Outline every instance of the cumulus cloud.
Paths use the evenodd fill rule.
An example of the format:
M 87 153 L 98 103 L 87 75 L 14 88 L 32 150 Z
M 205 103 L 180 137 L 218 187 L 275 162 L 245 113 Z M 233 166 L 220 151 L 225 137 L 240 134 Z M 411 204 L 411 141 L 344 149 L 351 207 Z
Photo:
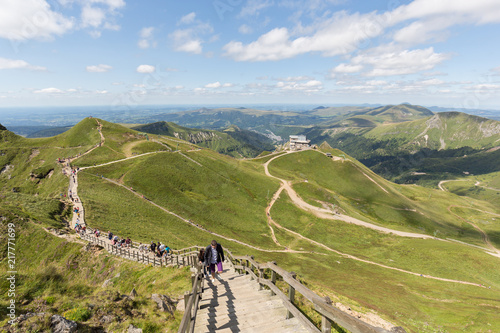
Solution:
M 86 69 L 87 72 L 98 73 L 107 72 L 112 69 L 112 66 L 107 65 L 103 64 L 98 64 L 100 65 L 95 65 L 87 66 Z
M 97 38 L 101 36 L 101 30 L 119 30 L 120 26 L 115 23 L 115 17 L 119 14 L 117 10 L 125 6 L 125 2 L 122 0 L 91 0 L 84 3 L 81 13 L 81 27 L 85 28 L 89 27 L 95 29 L 89 33 L 92 37 Z
M 222 86 L 220 82 L 216 81 L 218 82 L 210 83 L 205 85 L 205 88 L 218 88 Z
M 337 73 L 356 73 L 362 70 L 364 66 L 360 65 L 353 65 L 342 63 L 332 69 L 332 72 Z
M 245 45 L 241 42 L 236 41 L 232 41 L 224 46 L 225 55 L 237 61 L 270 61 L 291 58 L 303 54 L 314 52 L 320 53 L 324 56 L 331 56 L 348 54 L 356 50 L 357 46 L 369 36 L 374 37 L 380 35 L 383 30 L 376 26 L 373 29 L 373 14 L 357 14 L 349 15 L 344 11 L 333 14 L 330 18 L 301 29 L 308 34 L 296 38 L 292 37 L 292 33 L 286 28 L 276 28 L 262 35 L 255 41 Z
M 72 29 L 75 25 L 74 20 L 52 10 L 49 4 L 44 0 L 24 0 L 22 1 L 1 1 L 0 22 L 0 37 L 12 40 L 43 39 L 50 39 L 56 36 L 62 35 Z
M 311 80 L 304 83 L 290 82 L 285 82 L 281 81 L 276 84 L 276 87 L 281 89 L 285 91 L 297 91 L 312 92 L 316 92 L 322 89 L 322 82 L 317 80 Z
M 500 2 L 491 0 L 445 0 L 437 2 L 433 0 L 414 0 L 408 4 L 400 6 L 391 11 L 381 12 L 375 12 L 363 14 L 340 11 L 323 15 L 308 26 L 303 26 L 299 21 L 294 29 L 289 29 L 285 27 L 277 27 L 262 35 L 254 41 L 246 44 L 239 41 L 231 41 L 224 46 L 225 55 L 237 61 L 272 61 L 290 58 L 307 53 L 319 53 L 325 56 L 348 55 L 359 50 L 359 46 L 364 44 L 377 37 L 384 35 L 407 48 L 423 43 L 431 41 L 437 42 L 446 39 L 449 34 L 448 29 L 457 25 L 477 25 L 500 22 Z M 271 1 L 261 0 L 253 0 L 248 2 L 241 12 L 247 15 L 254 15 L 267 6 L 271 5 Z
M 195 20 L 195 16 L 193 15 L 191 20 L 185 19 L 186 16 L 182 18 L 179 22 L 185 25 L 189 23 L 190 26 L 186 28 L 178 29 L 172 32 L 169 37 L 173 42 L 174 50 L 182 52 L 185 52 L 197 54 L 201 54 L 203 49 L 202 45 L 204 42 L 202 36 L 213 33 L 213 27 L 208 23 L 202 22 L 198 20 Z
M 64 91 L 57 88 L 52 87 L 50 88 L 46 88 L 38 90 L 35 90 L 34 93 L 39 94 L 60 94 L 64 93 Z
M 155 66 L 147 65 L 141 65 L 137 67 L 136 71 L 139 73 L 151 73 L 155 72 Z
M 7 69 L 26 69 L 36 71 L 44 71 L 48 70 L 45 67 L 39 66 L 30 65 L 30 64 L 23 60 L 16 60 L 4 58 L 0 58 L 0 70 Z
M 193 23 L 196 17 L 196 13 L 194 12 L 192 12 L 184 16 L 180 19 L 179 24 L 189 24 Z
M 154 27 L 145 27 L 140 30 L 139 34 L 141 38 L 138 42 L 138 47 L 144 49 L 148 48 L 152 46 L 156 46 L 156 42 L 154 42 L 153 35 L 154 31 Z
M 239 14 L 240 17 L 250 16 L 254 16 L 259 14 L 261 10 L 262 10 L 273 5 L 273 1 L 269 0 L 248 0 L 245 5 L 242 9 Z
M 240 26 L 238 30 L 241 34 L 251 34 L 253 31 L 253 29 L 249 26 L 245 24 L 244 24 Z
M 140 33 L 140 37 L 143 38 L 149 38 L 153 36 L 154 27 L 145 27 L 141 29 Z
M 450 57 L 449 55 L 441 53 L 435 53 L 433 47 L 422 49 L 395 51 L 384 51 L 380 52 L 381 49 L 375 48 L 352 58 L 351 64 L 355 66 L 370 66 L 372 69 L 365 73 L 366 76 L 389 76 L 411 74 L 433 69 L 434 67 Z

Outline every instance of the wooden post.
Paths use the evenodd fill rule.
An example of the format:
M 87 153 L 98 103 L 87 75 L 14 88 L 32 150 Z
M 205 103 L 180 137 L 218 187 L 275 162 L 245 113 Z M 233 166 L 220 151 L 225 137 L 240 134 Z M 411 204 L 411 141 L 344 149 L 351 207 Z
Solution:
M 289 301 L 293 304 L 294 304 L 295 290 L 295 288 L 291 287 L 293 286 L 289 284 Z M 293 317 L 292 313 L 288 310 L 287 311 L 286 319 L 288 319 L 293 318 Z M 294 280 L 296 277 L 296 273 L 294 272 L 290 272 L 290 274 Z
M 275 271 L 271 269 L 271 283 L 275 285 L 276 283 L 276 273 Z M 275 294 L 271 289 L 271 296 L 274 296 Z M 272 262 L 272 264 L 276 265 L 276 262 Z
M 262 290 L 263 288 L 263 284 L 260 282 L 264 279 L 263 274 L 263 269 L 259 268 L 258 267 L 259 273 L 259 280 L 258 278 L 259 286 L 259 290 Z
M 323 333 L 331 333 L 332 323 L 327 317 L 323 316 L 322 317 L 322 322 L 321 329 Z M 324 298 L 326 303 L 329 305 L 333 304 L 332 303 L 331 299 L 327 296 Z
M 177 255 L 176 260 L 176 264 L 179 268 L 179 255 Z
M 144 263 L 145 262 L 144 257 L 144 253 L 142 253 L 142 262 Z
M 185 256 L 183 256 L 182 259 L 182 265 L 185 266 Z

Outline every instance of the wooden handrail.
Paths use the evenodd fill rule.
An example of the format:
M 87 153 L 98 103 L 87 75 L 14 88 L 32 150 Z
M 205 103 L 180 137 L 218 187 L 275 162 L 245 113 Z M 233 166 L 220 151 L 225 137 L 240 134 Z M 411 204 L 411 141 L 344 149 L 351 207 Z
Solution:
M 269 288 L 273 294 L 277 295 L 282 301 L 287 310 L 287 318 L 293 316 L 300 320 L 307 329 L 313 332 L 320 332 L 320 330 L 294 305 L 294 295 L 296 290 L 306 299 L 313 304 L 314 308 L 322 317 L 322 332 L 331 332 L 332 323 L 335 323 L 353 333 L 389 333 L 389 331 L 379 327 L 374 327 L 348 314 L 333 306 L 328 298 L 322 298 L 311 290 L 295 279 L 295 274 L 280 267 L 274 262 L 270 262 L 262 264 L 256 262 L 252 256 L 235 256 L 231 251 L 226 249 L 228 260 L 235 270 L 243 271 L 247 273 L 261 285 Z M 276 274 L 282 277 L 283 281 L 287 283 L 289 287 L 289 295 L 285 295 L 275 284 Z M 271 270 L 272 274 L 271 279 L 265 279 L 262 272 L 266 269 Z M 254 273 L 254 269 L 259 270 L 259 277 Z M 249 265 L 248 267 L 245 262 Z
M 203 282 L 204 284 L 203 274 L 201 273 L 199 265 L 197 265 L 197 272 L 194 276 L 193 280 L 193 284 L 191 292 L 186 292 L 184 300 L 185 300 L 185 312 L 181 321 L 178 331 L 179 333 L 194 332 L 195 321 L 197 314 L 198 307 L 200 295 L 203 291 Z

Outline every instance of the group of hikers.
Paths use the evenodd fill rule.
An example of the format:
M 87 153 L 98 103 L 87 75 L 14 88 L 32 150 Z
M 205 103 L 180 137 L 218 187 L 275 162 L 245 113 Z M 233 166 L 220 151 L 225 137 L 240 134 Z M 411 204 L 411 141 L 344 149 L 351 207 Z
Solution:
M 166 258 L 170 253 L 171 249 L 167 246 L 166 245 L 159 242 L 156 243 L 152 241 L 151 240 L 150 251 L 158 257 L 162 258 Z
M 211 244 L 204 249 L 200 249 L 198 256 L 199 263 L 203 268 L 203 276 L 209 278 L 208 271 L 210 272 L 212 278 L 210 282 L 214 283 L 216 278 L 219 280 L 223 279 L 219 276 L 223 271 L 222 263 L 225 259 L 224 258 L 224 253 L 221 245 L 216 240 L 212 240 Z

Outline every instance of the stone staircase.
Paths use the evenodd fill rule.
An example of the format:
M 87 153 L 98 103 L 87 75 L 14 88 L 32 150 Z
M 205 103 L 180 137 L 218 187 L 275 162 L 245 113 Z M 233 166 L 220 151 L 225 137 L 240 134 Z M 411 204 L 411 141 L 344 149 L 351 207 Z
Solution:
M 270 290 L 259 290 L 259 285 L 254 281 L 250 281 L 249 275 L 242 275 L 227 269 L 221 276 L 223 280 L 216 280 L 213 284 L 210 279 L 205 279 L 205 285 L 196 318 L 194 332 L 200 333 L 205 332 L 256 332 L 261 333 L 270 332 L 274 333 L 285 332 L 308 332 L 296 318 L 286 319 L 286 310 L 281 300 L 276 296 L 271 296 Z

